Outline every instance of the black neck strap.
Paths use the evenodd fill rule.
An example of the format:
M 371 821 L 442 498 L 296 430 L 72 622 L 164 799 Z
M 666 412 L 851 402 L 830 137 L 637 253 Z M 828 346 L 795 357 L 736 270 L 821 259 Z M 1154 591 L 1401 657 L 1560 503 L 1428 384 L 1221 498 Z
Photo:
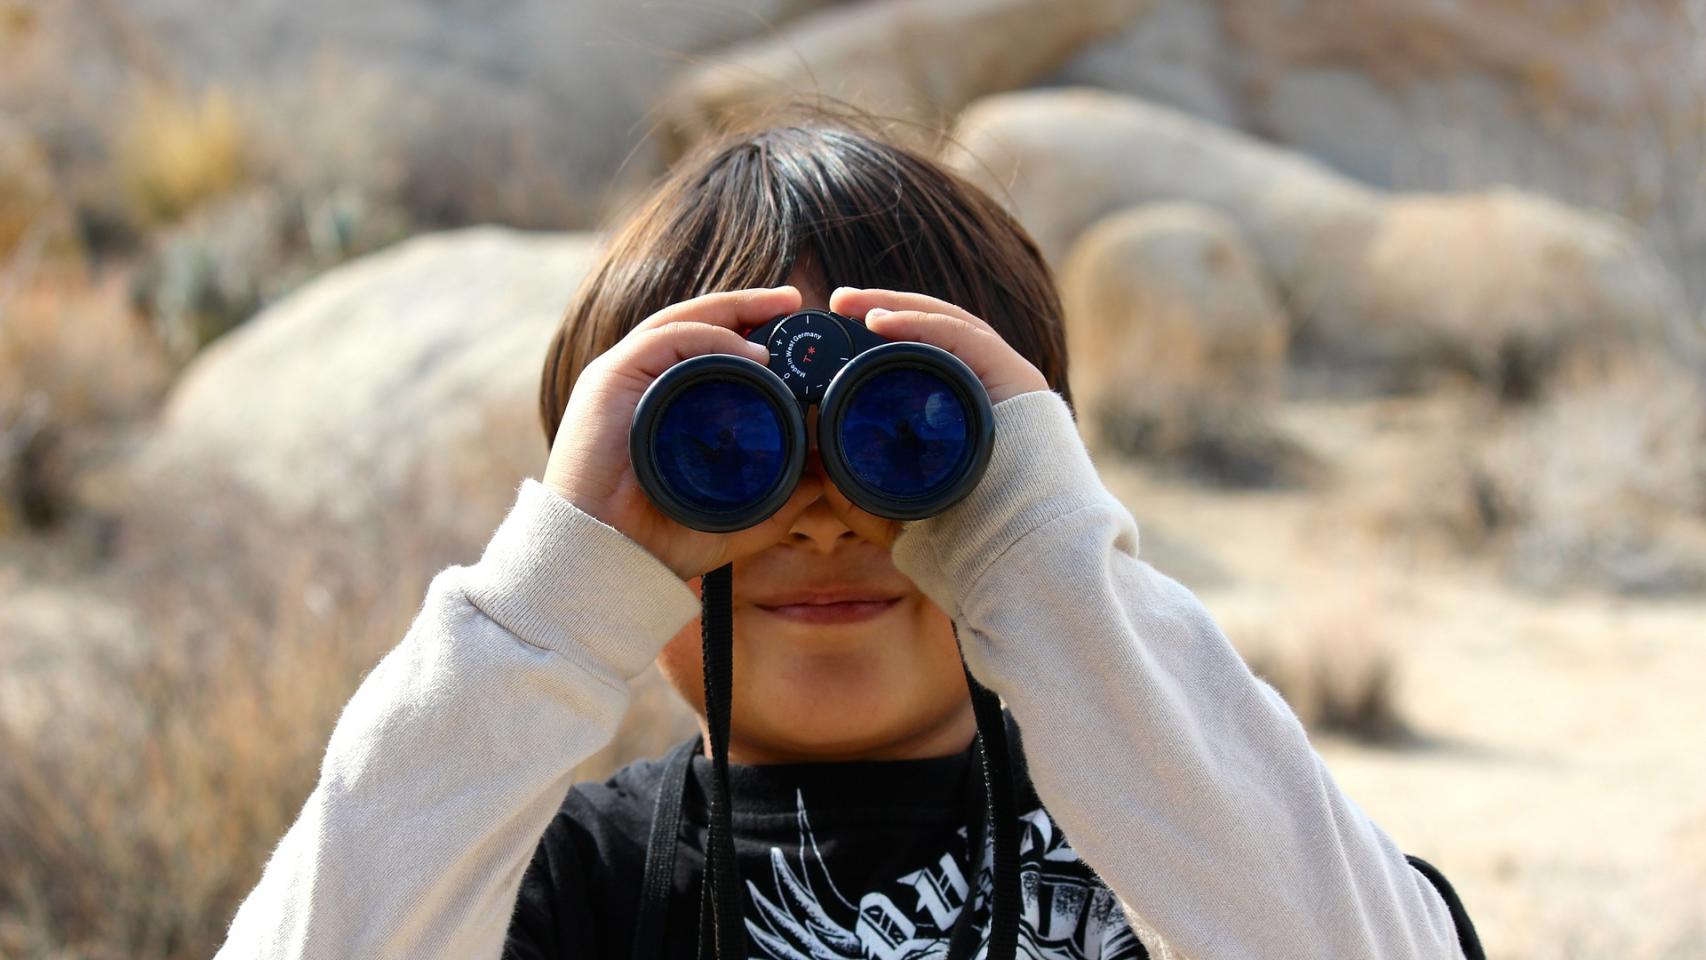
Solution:
M 747 956 L 743 889 L 739 877 L 732 832 L 727 752 L 731 714 L 732 676 L 732 565 L 726 564 L 701 576 L 702 613 L 701 623 L 705 705 L 713 771 L 713 780 L 709 798 L 709 832 L 707 844 L 705 877 L 711 908 L 711 923 L 717 960 L 743 960 Z M 698 955 L 706 956 L 703 942 Z
M 696 736 L 674 749 L 665 759 L 648 840 L 641 896 L 633 948 L 634 960 L 661 960 L 678 851 L 686 781 L 690 773 L 692 757 L 702 750 L 702 737 Z
M 697 956 L 704 960 L 747 960 L 744 904 L 733 845 L 727 759 L 732 681 L 732 625 L 731 566 L 725 565 L 702 577 L 702 642 L 706 713 L 713 768 L 708 800 L 709 826 L 702 890 Z M 1016 796 L 1007 726 L 999 698 L 965 670 L 977 725 L 977 773 L 984 786 L 982 805 L 975 790 L 968 789 L 967 895 L 950 934 L 947 960 L 968 960 L 978 946 L 973 916 L 986 845 L 993 854 L 989 946 L 985 960 L 1015 960 L 1020 905 Z M 674 749 L 666 759 L 650 831 L 635 934 L 633 960 L 661 960 L 679 842 L 683 806 L 692 759 L 703 747 L 697 736 Z M 993 845 L 985 840 L 993 824 Z

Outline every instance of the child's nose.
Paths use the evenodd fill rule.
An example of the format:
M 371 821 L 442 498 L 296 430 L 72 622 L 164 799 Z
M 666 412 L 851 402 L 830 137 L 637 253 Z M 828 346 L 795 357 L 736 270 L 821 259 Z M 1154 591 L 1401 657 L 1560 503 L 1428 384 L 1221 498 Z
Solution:
M 824 493 L 820 492 L 814 501 L 798 515 L 788 534 L 788 541 L 797 545 L 814 547 L 826 553 L 834 550 L 841 540 L 856 538 L 856 534 L 840 520 Z M 816 446 L 808 449 L 801 482 L 816 482 L 821 492 L 832 482 L 825 472 Z

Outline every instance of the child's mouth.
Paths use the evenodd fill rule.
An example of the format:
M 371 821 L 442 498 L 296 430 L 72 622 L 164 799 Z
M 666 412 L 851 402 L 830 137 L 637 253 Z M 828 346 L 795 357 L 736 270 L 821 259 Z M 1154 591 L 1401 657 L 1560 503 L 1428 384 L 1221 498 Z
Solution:
M 843 597 L 825 596 L 818 597 L 785 598 L 788 602 L 755 604 L 760 609 L 771 615 L 805 624 L 842 624 L 859 622 L 875 618 L 899 603 L 901 597 Z

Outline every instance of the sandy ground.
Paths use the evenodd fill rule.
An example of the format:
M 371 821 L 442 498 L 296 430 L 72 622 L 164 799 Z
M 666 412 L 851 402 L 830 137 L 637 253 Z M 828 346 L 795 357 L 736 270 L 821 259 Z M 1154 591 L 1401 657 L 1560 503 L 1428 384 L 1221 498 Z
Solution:
M 1386 504 L 1463 423 L 1463 411 L 1439 403 L 1372 401 L 1288 405 L 1285 422 L 1335 466 L 1330 492 L 1214 493 L 1103 454 L 1097 456 L 1104 478 L 1138 515 L 1155 564 L 1193 586 L 1242 649 L 1251 635 L 1263 643 L 1297 642 L 1299 623 L 1351 624 L 1394 654 L 1398 669 L 1397 700 L 1418 737 L 1402 747 L 1379 747 L 1321 735 L 1314 741 L 1342 788 L 1406 850 L 1437 864 L 1458 888 L 1492 958 L 1706 958 L 1706 598 L 1641 602 L 1595 593 L 1543 596 L 1514 589 L 1495 567 L 1420 538 L 1407 542 L 1371 519 L 1370 502 Z

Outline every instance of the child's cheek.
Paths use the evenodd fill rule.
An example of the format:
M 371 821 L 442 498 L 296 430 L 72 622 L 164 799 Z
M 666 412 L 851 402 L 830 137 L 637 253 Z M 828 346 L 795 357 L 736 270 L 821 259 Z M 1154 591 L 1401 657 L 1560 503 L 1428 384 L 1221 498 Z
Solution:
M 666 643 L 656 660 L 656 664 L 666 680 L 690 707 L 703 716 L 704 710 L 703 669 L 701 645 L 700 622 L 698 618 L 694 618 Z

